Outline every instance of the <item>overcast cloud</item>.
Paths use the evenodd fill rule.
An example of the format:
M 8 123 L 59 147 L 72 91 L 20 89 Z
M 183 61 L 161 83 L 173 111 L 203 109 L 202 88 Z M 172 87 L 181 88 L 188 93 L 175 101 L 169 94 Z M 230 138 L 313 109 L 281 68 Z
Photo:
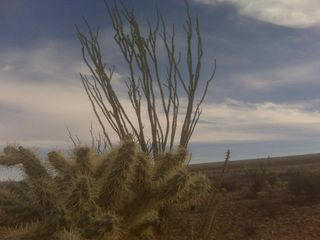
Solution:
M 274 154 L 290 154 L 295 146 L 301 152 L 317 152 L 320 147 L 320 143 L 314 143 L 320 135 L 320 33 L 319 29 L 320 17 L 320 2 L 315 0 L 300 1 L 296 0 L 254 0 L 193 0 L 191 6 L 193 13 L 200 13 L 205 51 L 204 71 L 202 76 L 205 80 L 209 73 L 209 65 L 217 58 L 218 67 L 213 86 L 208 93 L 202 117 L 192 139 L 193 144 L 211 144 L 210 147 L 222 143 L 224 148 L 235 143 L 244 145 L 247 150 L 246 157 L 256 157 L 259 151 L 268 152 L 272 155 L 275 148 L 266 143 L 276 142 L 281 150 Z M 81 16 L 87 16 L 93 26 L 99 25 L 103 30 L 101 38 L 106 64 L 115 65 L 117 72 L 115 82 L 117 90 L 121 92 L 123 103 L 128 108 L 130 103 L 125 98 L 124 80 L 126 76 L 126 69 L 121 60 L 121 55 L 114 44 L 110 23 L 107 19 L 100 0 L 90 2 L 73 0 L 67 1 L 5 0 L 0 2 L 0 27 L 5 33 L 0 39 L 1 60 L 0 65 L 0 144 L 15 143 L 43 148 L 71 146 L 66 131 L 67 126 L 84 141 L 90 140 L 88 129 L 91 123 L 99 130 L 86 95 L 82 87 L 78 72 L 89 73 L 81 59 L 80 45 L 74 33 L 74 23 L 82 27 Z M 155 1 L 169 22 L 175 22 L 177 27 L 179 47 L 183 47 L 183 31 L 182 27 L 184 14 L 182 1 L 172 0 L 158 1 L 136 0 L 134 7 L 143 21 L 145 13 L 151 18 Z M 208 156 L 198 161 L 207 161 L 217 153 L 207 149 L 199 154 Z M 261 148 L 248 147 L 248 143 L 253 144 L 261 143 Z M 126 1 L 132 7 L 132 1 Z M 289 140 L 291 145 L 285 145 Z
M 194 0 L 195 2 L 200 3 L 214 5 L 218 5 L 222 3 L 229 3 L 237 7 L 240 14 L 258 19 L 259 20 L 269 22 L 278 25 L 292 27 L 302 28 L 306 27 L 319 26 L 320 22 L 320 2 L 316 0 L 252 0 Z

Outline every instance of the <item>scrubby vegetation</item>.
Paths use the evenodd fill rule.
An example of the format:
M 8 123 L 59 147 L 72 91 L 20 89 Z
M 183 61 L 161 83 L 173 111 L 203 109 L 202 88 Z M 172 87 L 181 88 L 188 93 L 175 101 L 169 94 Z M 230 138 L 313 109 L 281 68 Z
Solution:
M 277 176 L 274 172 L 270 172 L 266 165 L 262 164 L 254 168 L 248 169 L 245 168 L 245 170 L 244 174 L 246 179 L 248 194 L 249 197 L 257 197 L 259 193 L 263 191 L 268 188 L 268 189 L 277 187 L 278 183 L 279 185 L 279 180 Z
M 301 170 L 300 170 L 289 173 L 290 175 L 288 182 L 288 187 L 289 191 L 293 194 L 296 199 L 309 202 L 319 202 L 320 200 L 320 172 Z
M 216 217 L 212 239 L 223 240 L 228 240 L 249 239 L 256 240 L 260 239 L 279 240 L 296 240 L 304 239 L 313 240 L 320 239 L 320 227 L 319 223 L 320 219 L 319 170 L 319 162 L 315 161 L 310 165 L 311 159 L 306 159 L 306 167 L 304 167 L 304 160 L 297 162 L 288 162 L 286 166 L 282 162 L 270 164 L 262 160 L 247 164 L 242 165 L 240 160 L 236 167 L 231 166 L 224 179 L 222 184 L 223 192 L 220 196 L 220 200 L 217 209 Z M 197 225 L 207 213 L 208 209 L 208 199 L 203 204 L 192 210 L 185 211 L 176 216 L 172 222 L 177 224 L 181 230 L 180 236 L 185 235 L 178 239 L 189 239 L 186 237 L 191 236 Z M 201 169 L 201 171 L 207 172 L 215 183 L 219 177 L 219 169 L 222 169 L 218 166 L 209 170 Z M 192 220 L 183 220 L 192 218 Z
M 191 174 L 187 169 L 185 163 L 187 153 L 182 147 L 175 151 L 160 155 L 153 163 L 146 154 L 139 150 L 134 142 L 128 138 L 118 147 L 101 156 L 86 147 L 77 147 L 71 157 L 66 157 L 58 152 L 50 152 L 47 159 L 51 165 L 50 169 L 45 168 L 41 161 L 33 152 L 21 147 L 17 148 L 9 146 L 4 149 L 4 154 L 0 158 L 0 164 L 8 166 L 22 164 L 26 174 L 26 179 L 19 183 L 4 186 L 0 193 L 0 240 L 44 240 L 113 239 L 153 239 L 155 235 L 161 235 L 170 209 L 182 209 L 194 204 L 208 193 L 210 189 L 210 183 L 204 175 L 198 174 Z

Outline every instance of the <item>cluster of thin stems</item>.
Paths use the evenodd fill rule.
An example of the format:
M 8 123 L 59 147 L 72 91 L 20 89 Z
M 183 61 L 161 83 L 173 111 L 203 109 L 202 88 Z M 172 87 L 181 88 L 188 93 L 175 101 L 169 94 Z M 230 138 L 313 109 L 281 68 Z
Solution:
M 86 35 L 77 28 L 78 37 L 82 46 L 82 55 L 85 63 L 90 71 L 90 75 L 80 74 L 83 85 L 102 130 L 106 146 L 112 146 L 111 132 L 121 140 L 130 134 L 136 139 L 143 151 L 155 157 L 159 154 L 172 149 L 176 143 L 183 147 L 187 147 L 202 112 L 201 105 L 204 100 L 211 82 L 215 74 L 216 65 L 214 61 L 212 73 L 204 83 L 203 89 L 199 91 L 203 53 L 203 47 L 198 16 L 194 21 L 191 15 L 187 1 L 185 1 L 186 9 L 186 21 L 184 28 L 186 39 L 186 55 L 177 49 L 175 25 L 168 34 L 167 26 L 161 13 L 157 9 L 156 16 L 156 23 L 153 27 L 148 21 L 147 33 L 143 35 L 143 30 L 135 15 L 134 11 L 127 8 L 121 2 L 110 7 L 105 0 L 106 9 L 111 20 L 114 33 L 114 40 L 117 45 L 126 64 L 128 77 L 125 82 L 127 87 L 127 96 L 135 117 L 129 116 L 127 107 L 120 101 L 123 97 L 120 93 L 115 91 L 114 84 L 115 66 L 108 66 L 104 61 L 99 41 L 99 28 L 95 32 L 85 20 L 88 31 Z M 161 51 L 165 53 L 165 57 L 161 56 Z M 180 99 L 186 99 L 182 105 Z M 151 130 L 149 134 L 146 127 Z M 180 134 L 180 139 L 175 135 Z

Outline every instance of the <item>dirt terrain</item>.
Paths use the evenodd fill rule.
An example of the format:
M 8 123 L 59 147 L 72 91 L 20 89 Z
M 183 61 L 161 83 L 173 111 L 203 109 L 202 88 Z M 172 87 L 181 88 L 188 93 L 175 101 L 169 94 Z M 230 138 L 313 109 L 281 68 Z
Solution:
M 320 154 L 309 154 L 303 155 L 248 160 L 232 161 L 229 164 L 222 193 L 220 195 L 220 200 L 218 205 L 213 239 L 222 240 L 234 240 L 238 239 L 253 240 L 320 240 L 320 174 L 315 175 L 311 180 L 307 179 L 312 173 L 320 171 Z M 208 202 L 205 200 L 200 206 L 180 214 L 176 214 L 176 222 L 186 238 L 187 231 L 190 237 L 198 225 L 199 226 L 203 217 L 207 211 Z M 223 167 L 223 162 L 214 163 L 194 164 L 189 166 L 192 170 L 202 172 L 206 174 L 211 178 L 213 182 L 217 182 L 217 178 Z M 299 182 L 295 177 L 297 172 L 304 172 L 308 182 Z M 301 191 L 296 193 L 288 187 L 290 184 L 299 186 Z M 258 183 L 262 184 L 258 190 L 252 187 Z M 268 178 L 273 180 L 269 182 Z

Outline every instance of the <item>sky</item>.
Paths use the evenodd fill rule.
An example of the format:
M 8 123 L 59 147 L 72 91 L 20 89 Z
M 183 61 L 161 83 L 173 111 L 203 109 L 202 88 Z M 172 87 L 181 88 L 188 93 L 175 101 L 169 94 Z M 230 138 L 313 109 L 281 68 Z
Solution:
M 320 152 L 320 0 L 189 0 L 192 16 L 199 15 L 204 48 L 203 81 L 207 77 L 212 63 L 216 58 L 217 70 L 212 87 L 208 91 L 201 118 L 191 141 L 191 151 L 193 155 L 193 162 L 221 161 L 225 151 L 230 147 L 233 159 L 239 159 Z M 125 74 L 118 48 L 113 42 L 113 31 L 102 0 L 40 0 L 0 0 L 0 145 L 17 144 L 43 149 L 72 147 L 66 131 L 66 127 L 85 141 L 89 139 L 89 129 L 91 122 L 95 123 L 95 118 L 80 81 L 79 72 L 87 73 L 88 71 L 82 60 L 80 44 L 76 36 L 75 25 L 86 32 L 82 18 L 86 17 L 92 26 L 99 26 L 102 30 L 100 38 L 106 63 L 115 66 L 119 77 L 120 87 Z M 185 8 L 182 0 L 125 0 L 126 5 L 134 8 L 139 20 L 153 19 L 155 5 L 159 8 L 168 24 L 175 23 L 178 37 L 178 46 L 183 49 L 185 36 L 182 29 L 185 19 Z M 95 132 L 100 131 L 97 125 Z

